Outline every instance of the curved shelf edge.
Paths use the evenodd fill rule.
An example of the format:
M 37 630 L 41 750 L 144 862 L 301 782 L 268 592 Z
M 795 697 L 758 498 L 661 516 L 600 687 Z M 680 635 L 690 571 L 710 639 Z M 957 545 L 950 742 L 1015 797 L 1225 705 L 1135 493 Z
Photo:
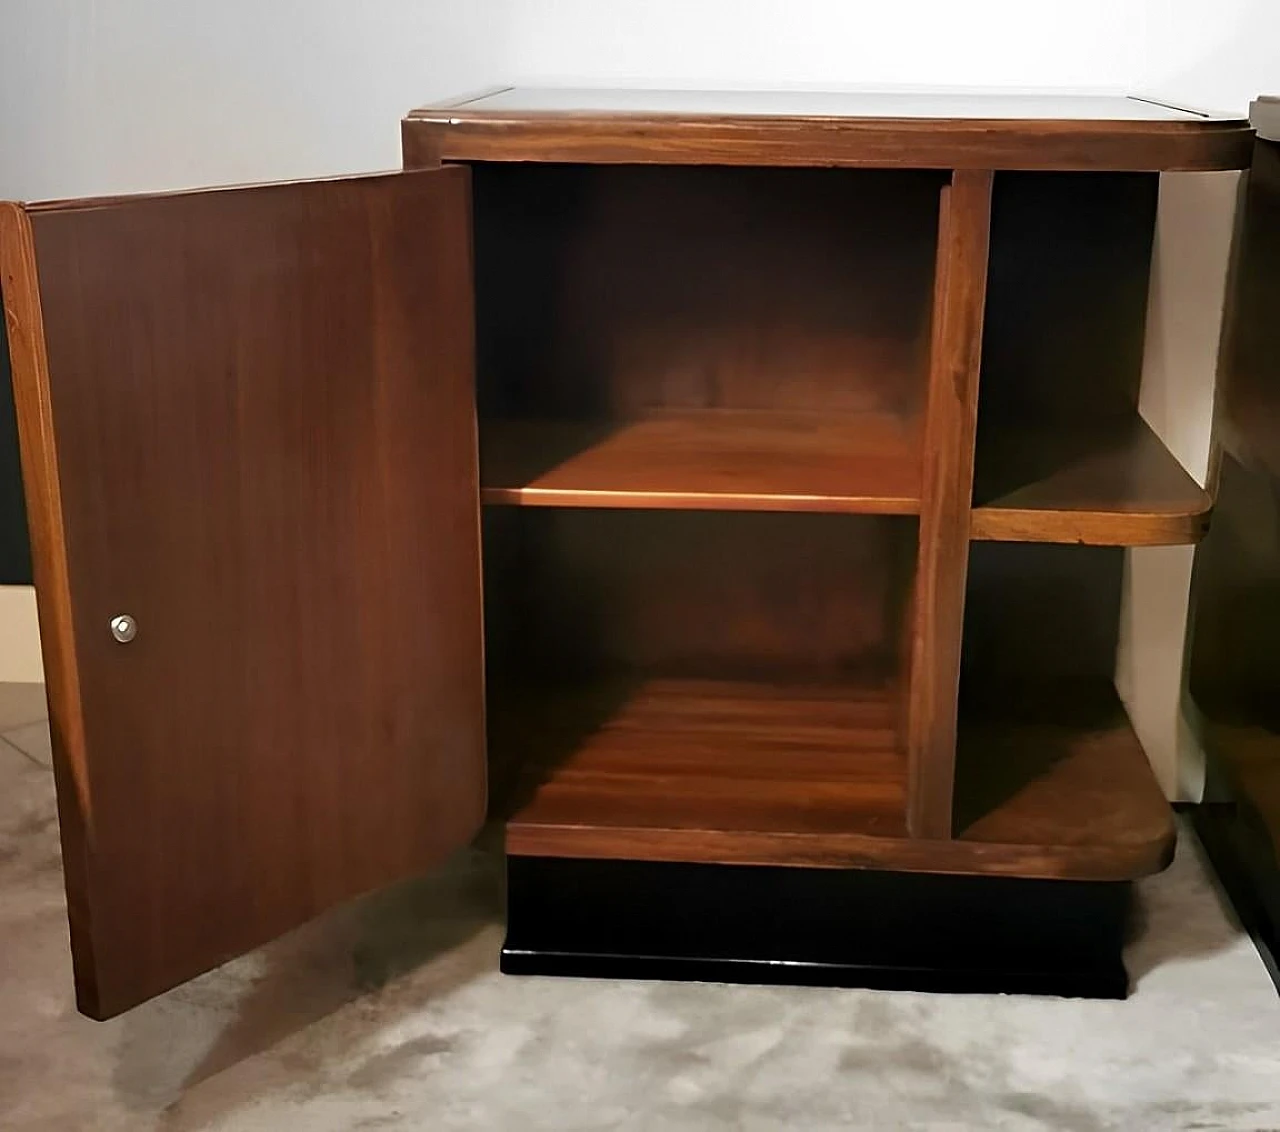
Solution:
M 1161 871 L 1171 862 L 1177 835 L 1171 809 L 1166 824 L 1156 836 L 1114 844 L 1051 845 L 990 843 L 964 840 L 932 841 L 850 834 L 801 835 L 797 834 L 531 824 L 516 819 L 507 823 L 506 853 L 517 856 L 750 865 L 782 865 L 838 869 L 853 868 L 941 874 L 1097 881 L 1128 881 Z
M 1081 423 L 1057 429 L 1047 426 L 1006 426 L 991 443 L 978 446 L 970 538 L 977 540 L 1124 546 L 1184 545 L 1198 542 L 1206 533 L 1213 504 L 1211 496 L 1190 476 L 1146 422 L 1135 413 L 1119 419 Z
M 1176 836 L 1173 814 L 1120 699 L 1108 681 L 1063 681 L 1042 687 L 1015 687 L 996 679 L 981 689 L 985 702 L 975 701 L 976 688 L 962 705 L 957 752 L 954 818 L 958 839 L 997 860 L 1016 846 L 1024 851 L 1021 876 L 1069 875 L 1077 879 L 1133 879 L 1160 871 L 1171 862 Z M 1056 861 L 1071 860 L 1072 873 L 1052 873 Z
M 980 541 L 1052 543 L 1126 547 L 1192 545 L 1200 541 L 1208 531 L 1213 502 L 1204 492 L 1200 508 L 1179 514 L 1136 513 L 1075 510 L 1023 509 L 992 506 L 975 508 L 972 513 L 971 539 Z

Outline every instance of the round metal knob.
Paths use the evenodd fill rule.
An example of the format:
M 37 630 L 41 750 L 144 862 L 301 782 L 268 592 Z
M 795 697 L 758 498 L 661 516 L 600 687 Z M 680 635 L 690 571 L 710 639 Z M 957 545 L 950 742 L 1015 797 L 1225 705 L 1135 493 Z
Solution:
M 130 643 L 137 635 L 137 623 L 132 616 L 125 614 L 112 618 L 110 625 L 112 636 L 118 643 Z

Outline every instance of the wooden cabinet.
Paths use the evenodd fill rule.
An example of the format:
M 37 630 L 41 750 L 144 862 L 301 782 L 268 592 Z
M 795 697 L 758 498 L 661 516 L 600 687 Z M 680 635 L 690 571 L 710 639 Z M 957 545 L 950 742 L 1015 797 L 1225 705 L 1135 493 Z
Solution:
M 1246 927 L 1269 957 L 1268 968 L 1275 977 L 1280 956 L 1280 322 L 1280 139 L 1279 100 L 1260 98 L 1252 109 L 1259 135 L 1241 222 L 1233 301 L 1227 321 L 1218 404 L 1221 464 L 1213 528 L 1196 555 L 1189 685 L 1197 715 L 1198 735 L 1207 756 L 1205 804 L 1195 808 L 1196 830 Z
M 490 814 L 505 821 L 512 862 L 723 866 L 799 874 L 901 873 L 1113 886 L 1164 866 L 1174 843 L 1171 817 L 1112 687 L 1121 547 L 1195 541 L 1211 504 L 1135 412 L 1158 172 L 1244 167 L 1252 141 L 1247 125 L 1129 100 L 506 91 L 406 118 L 402 175 L 5 208 L 0 246 L 48 678 L 77 987 L 84 1012 L 107 1017 L 264 941 L 334 903 L 440 861 Z

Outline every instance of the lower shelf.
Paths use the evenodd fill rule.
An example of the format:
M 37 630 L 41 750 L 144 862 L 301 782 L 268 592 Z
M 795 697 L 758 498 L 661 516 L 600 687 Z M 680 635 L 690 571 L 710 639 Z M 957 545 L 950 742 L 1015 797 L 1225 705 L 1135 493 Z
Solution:
M 500 963 L 505 973 L 860 987 L 930 991 L 1039 994 L 1097 998 L 1125 998 L 1129 986 L 1121 955 L 1130 897 L 1129 884 L 888 873 L 868 870 L 826 870 L 517 857 L 508 858 L 508 932 Z
M 1192 544 L 1204 536 L 1213 501 L 1182 467 L 1147 424 L 1136 414 L 1117 420 L 1093 422 L 1086 426 L 1052 428 L 1008 425 L 992 443 L 980 443 L 975 475 L 971 537 L 983 540 L 1125 546 Z
M 957 778 L 957 832 L 954 841 L 908 839 L 905 828 L 906 766 L 900 751 L 896 689 L 837 684 L 789 685 L 720 681 L 652 679 L 550 695 L 530 695 L 522 707 L 497 714 L 491 722 L 491 747 L 499 762 L 521 767 L 524 773 L 507 805 L 507 852 L 519 856 L 873 869 L 1119 882 L 1158 871 L 1170 861 L 1175 839 L 1172 815 L 1115 693 L 1068 690 L 1040 711 L 1026 711 L 1017 718 L 966 718 L 962 723 Z
M 684 679 L 646 679 L 597 685 L 573 692 L 531 695 L 514 714 L 493 721 L 491 741 L 524 775 L 507 829 L 508 852 L 561 856 L 765 863 L 844 864 L 851 846 L 892 841 L 905 836 L 906 763 L 899 752 L 894 691 L 845 683 L 801 685 Z
M 1044 689 L 1006 689 L 997 706 L 971 706 L 961 714 L 957 755 L 953 845 L 967 845 L 989 861 L 988 870 L 1018 875 L 1096 880 L 1134 879 L 1163 870 L 1172 860 L 1176 837 L 1173 815 L 1123 706 L 1110 683 L 1081 681 Z

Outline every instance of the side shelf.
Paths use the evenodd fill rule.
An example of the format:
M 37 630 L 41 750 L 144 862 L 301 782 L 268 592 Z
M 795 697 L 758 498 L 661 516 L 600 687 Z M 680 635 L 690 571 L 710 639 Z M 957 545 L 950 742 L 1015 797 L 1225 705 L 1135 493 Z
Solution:
M 1206 532 L 1212 500 L 1181 466 L 1147 424 L 1135 414 L 1123 419 L 1057 428 L 1009 426 L 978 449 L 971 537 L 979 540 L 1074 543 L 1105 546 L 1144 546 L 1195 543 Z
M 1126 880 L 1159 871 L 1171 862 L 1175 839 L 1173 815 L 1121 703 L 1109 684 L 1066 685 L 1039 697 L 1032 693 L 1008 695 L 1003 710 L 962 712 L 957 760 L 955 836 L 989 858 L 991 872 L 1001 871 L 994 863 L 1013 855 L 1013 846 L 1026 846 L 1015 871 L 1022 876 L 1069 876 L 1077 879 Z

